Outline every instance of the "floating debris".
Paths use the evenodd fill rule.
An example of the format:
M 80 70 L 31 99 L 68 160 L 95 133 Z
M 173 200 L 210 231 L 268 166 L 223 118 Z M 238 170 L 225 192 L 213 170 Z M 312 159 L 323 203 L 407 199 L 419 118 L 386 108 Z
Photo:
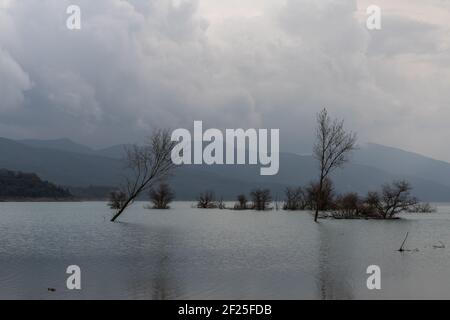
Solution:
M 433 245 L 433 248 L 436 249 L 444 249 L 445 247 L 444 243 L 441 242 L 443 241 L 439 241 L 440 244 L 438 245 Z

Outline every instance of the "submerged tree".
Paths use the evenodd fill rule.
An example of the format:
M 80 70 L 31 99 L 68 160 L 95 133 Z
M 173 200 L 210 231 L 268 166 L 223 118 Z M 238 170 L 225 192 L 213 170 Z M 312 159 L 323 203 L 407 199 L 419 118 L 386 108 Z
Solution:
M 111 209 L 118 210 L 124 205 L 127 199 L 127 197 L 125 193 L 119 190 L 118 190 L 110 193 L 108 205 Z
M 226 204 L 224 200 L 223 201 L 223 197 L 221 197 L 219 201 L 216 204 L 217 208 L 222 209 L 220 210 L 226 209 Z
M 437 212 L 437 207 L 434 206 L 427 202 L 423 203 L 418 203 L 407 210 L 410 213 L 432 213 Z
M 213 191 L 209 190 L 208 190 L 203 193 L 200 194 L 197 199 L 197 207 L 202 209 L 213 208 L 217 207 L 216 203 L 215 202 L 215 196 Z
M 311 182 L 307 188 L 306 186 L 306 199 L 307 207 L 313 210 L 325 211 L 333 208 L 335 195 L 333 183 L 330 178 L 324 178 L 321 189 L 319 183 L 315 183 Z
M 288 187 L 285 191 L 285 202 L 283 208 L 285 210 L 303 210 L 305 209 L 307 204 L 305 191 L 300 187 L 294 188 Z
M 343 195 L 339 195 L 335 201 L 334 208 L 335 212 L 334 217 L 345 217 L 352 218 L 357 217 L 364 213 L 364 204 L 357 193 L 352 192 Z
M 369 192 L 366 201 L 367 205 L 379 214 L 384 219 L 391 219 L 400 212 L 407 211 L 416 205 L 419 201 L 416 198 L 412 196 L 410 192 L 412 188 L 408 182 L 404 181 L 395 181 L 391 184 L 385 184 L 382 188 L 381 195 L 377 192 Z
M 245 195 L 243 194 L 241 194 L 237 196 L 237 202 L 234 207 L 234 209 L 239 210 L 243 210 L 247 209 L 247 203 L 248 201 Z
M 176 142 L 171 141 L 171 136 L 168 130 L 158 130 L 151 136 L 150 141 L 147 145 L 141 146 L 136 145 L 129 147 L 126 151 L 126 155 L 127 167 L 131 173 L 126 179 L 126 183 L 121 192 L 125 194 L 125 200 L 121 203 L 119 207 L 115 208 L 117 211 L 111 220 L 113 222 L 119 217 L 128 206 L 132 204 L 141 193 L 147 191 L 156 183 L 167 177 L 171 172 L 175 166 L 171 159 L 171 152 Z
M 317 119 L 316 142 L 314 148 L 314 157 L 318 160 L 319 164 L 320 173 L 318 185 L 319 185 L 318 196 L 319 196 L 318 203 L 316 207 L 314 221 L 317 222 L 319 210 L 322 206 L 322 191 L 325 179 L 327 178 L 332 171 L 343 166 L 349 159 L 348 157 L 350 152 L 356 149 L 356 134 L 351 132 L 347 133 L 344 128 L 344 122 L 336 119 L 331 120 L 326 109 L 324 109 L 318 114 Z
M 155 209 L 168 209 L 169 207 L 169 203 L 172 202 L 175 197 L 175 195 L 168 184 L 166 183 L 161 183 L 158 187 L 157 189 L 151 189 L 149 193 L 151 201 L 152 201 L 154 210 Z
M 260 211 L 262 211 L 268 209 L 272 199 L 269 189 L 256 189 L 251 192 L 251 196 L 253 204 L 253 209 Z

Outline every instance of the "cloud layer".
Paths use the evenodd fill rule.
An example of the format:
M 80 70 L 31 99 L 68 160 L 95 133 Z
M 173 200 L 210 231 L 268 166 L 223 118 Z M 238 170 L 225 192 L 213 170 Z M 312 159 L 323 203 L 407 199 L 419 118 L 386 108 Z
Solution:
M 191 127 L 194 120 L 203 120 L 206 126 L 222 128 L 253 127 L 281 128 L 283 151 L 308 152 L 312 139 L 315 112 L 326 106 L 332 114 L 346 119 L 347 126 L 358 132 L 361 140 L 393 145 L 450 160 L 450 151 L 443 147 L 450 137 L 447 120 L 450 115 L 450 82 L 449 19 L 450 6 L 442 1 L 381 1 L 382 17 L 382 31 L 368 31 L 365 26 L 365 1 L 335 0 L 318 1 L 310 0 L 260 1 L 176 0 L 95 0 L 24 0 L 10 1 L 0 0 L 0 135 L 11 137 L 27 137 L 46 138 L 68 136 L 81 142 L 99 145 L 139 141 L 154 127 Z M 82 12 L 82 30 L 72 32 L 66 28 L 66 8 L 71 4 L 80 5 Z

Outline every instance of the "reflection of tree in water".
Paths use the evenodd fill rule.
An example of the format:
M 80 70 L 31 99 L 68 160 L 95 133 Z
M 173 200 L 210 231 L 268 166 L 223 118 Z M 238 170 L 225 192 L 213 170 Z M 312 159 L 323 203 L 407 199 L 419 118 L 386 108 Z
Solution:
M 319 236 L 319 262 L 317 279 L 318 283 L 319 297 L 324 300 L 329 299 L 353 299 L 353 289 L 351 283 L 352 272 L 360 272 L 350 268 L 350 264 L 355 261 L 353 255 L 353 251 L 351 245 L 352 241 L 352 237 L 347 234 L 343 237 L 339 236 L 340 232 L 333 226 L 328 226 L 324 223 L 321 223 L 318 228 Z
M 136 237 L 136 241 L 140 241 L 139 245 L 132 249 L 133 256 L 127 261 L 130 276 L 128 289 L 132 294 L 134 298 L 161 300 L 173 298 L 179 296 L 177 286 L 174 278 L 173 267 L 171 263 L 171 255 L 170 248 L 173 241 L 173 233 L 171 228 L 150 226 L 129 225 L 134 229 L 133 232 Z
M 156 251 L 154 270 L 152 280 L 153 285 L 152 288 L 152 294 L 151 298 L 154 300 L 165 300 L 170 298 L 174 296 L 174 292 L 171 292 L 174 287 L 170 288 L 171 287 L 170 268 L 170 258 L 169 253 L 166 249 L 167 241 L 167 236 L 163 236 L 162 240 L 162 244 L 161 248 L 164 249 Z

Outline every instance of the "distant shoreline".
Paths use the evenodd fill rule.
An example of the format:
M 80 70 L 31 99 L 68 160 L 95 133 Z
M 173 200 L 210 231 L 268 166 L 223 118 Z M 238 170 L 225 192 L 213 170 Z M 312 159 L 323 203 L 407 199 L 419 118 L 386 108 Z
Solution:
M 105 199 L 101 200 L 94 200 L 88 199 L 90 200 L 78 199 L 74 198 L 68 199 L 64 199 L 44 198 L 9 198 L 5 199 L 0 199 L 0 202 L 5 202 L 3 203 L 12 202 L 21 203 L 25 203 L 30 202 L 28 203 L 39 202 L 79 202 L 98 201 L 106 201 Z

